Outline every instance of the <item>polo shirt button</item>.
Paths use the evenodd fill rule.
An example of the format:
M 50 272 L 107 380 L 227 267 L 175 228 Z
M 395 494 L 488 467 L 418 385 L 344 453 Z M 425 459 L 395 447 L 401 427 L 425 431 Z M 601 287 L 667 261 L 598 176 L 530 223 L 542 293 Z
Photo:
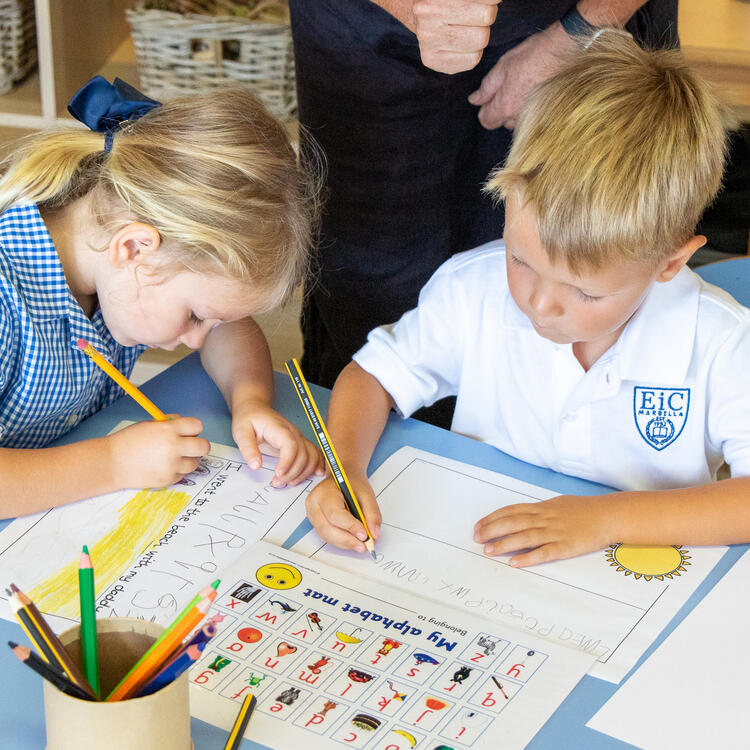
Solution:
M 568 412 L 563 417 L 565 421 L 570 422 L 574 421 L 577 417 L 577 414 L 575 410 L 572 410 Z

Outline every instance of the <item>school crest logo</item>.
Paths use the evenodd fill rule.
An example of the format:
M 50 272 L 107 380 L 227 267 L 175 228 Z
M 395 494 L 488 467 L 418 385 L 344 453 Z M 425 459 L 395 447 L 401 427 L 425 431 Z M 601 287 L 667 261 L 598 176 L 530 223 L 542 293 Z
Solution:
M 667 388 L 634 386 L 634 417 L 639 433 L 646 443 L 656 450 L 661 451 L 676 440 L 683 430 L 689 412 L 690 388 Z

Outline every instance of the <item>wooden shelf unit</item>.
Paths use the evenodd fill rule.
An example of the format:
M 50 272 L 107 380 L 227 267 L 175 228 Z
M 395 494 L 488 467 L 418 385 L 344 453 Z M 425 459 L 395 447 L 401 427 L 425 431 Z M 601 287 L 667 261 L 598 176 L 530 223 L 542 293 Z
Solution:
M 137 86 L 137 75 L 129 28 L 125 18 L 125 9 L 134 5 L 135 0 L 35 0 L 37 36 L 38 67 L 8 94 L 0 95 L 0 128 L 19 128 L 29 130 L 38 130 L 62 124 L 69 125 L 73 122 L 66 112 L 67 103 L 75 91 L 87 80 L 98 73 L 121 76 Z

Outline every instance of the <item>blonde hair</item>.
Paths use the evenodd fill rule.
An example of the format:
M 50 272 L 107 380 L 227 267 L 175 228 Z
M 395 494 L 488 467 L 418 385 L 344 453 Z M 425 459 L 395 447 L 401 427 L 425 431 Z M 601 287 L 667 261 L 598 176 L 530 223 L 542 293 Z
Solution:
M 506 164 L 492 173 L 484 189 L 498 199 L 514 198 L 534 208 L 541 242 L 552 261 L 564 257 L 571 272 L 600 268 L 617 258 L 658 264 L 690 239 L 702 213 L 720 187 L 726 148 L 727 115 L 707 84 L 688 67 L 679 50 L 645 51 L 620 31 L 605 32 L 576 53 L 576 59 L 534 91 L 521 113 Z
M 11 159 L 8 171 L 0 181 L 0 213 L 16 202 L 36 202 L 54 211 L 93 191 L 96 218 L 101 225 L 121 221 L 123 203 L 130 221 L 141 221 L 155 227 L 162 237 L 163 261 L 159 268 L 165 275 L 184 270 L 236 279 L 262 291 L 266 309 L 286 300 L 307 271 L 318 202 L 320 175 L 302 173 L 284 127 L 270 115 L 257 98 L 244 89 L 233 88 L 169 101 L 137 120 L 125 124 L 114 136 L 111 152 L 104 153 L 104 134 L 72 129 L 31 137 Z

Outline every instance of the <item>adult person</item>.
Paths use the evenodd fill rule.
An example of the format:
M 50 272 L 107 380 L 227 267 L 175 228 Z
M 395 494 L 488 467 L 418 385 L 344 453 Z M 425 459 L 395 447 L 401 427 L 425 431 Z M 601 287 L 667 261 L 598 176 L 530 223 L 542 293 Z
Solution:
M 328 194 L 319 243 L 318 272 L 309 283 L 302 312 L 304 344 L 303 368 L 309 380 L 329 387 L 374 326 L 397 320 L 403 312 L 415 306 L 420 288 L 448 256 L 502 235 L 504 215 L 480 189 L 491 168 L 503 162 L 510 145 L 512 126 L 526 92 L 561 66 L 559 54 L 575 44 L 570 34 L 603 25 L 625 26 L 640 42 L 650 46 L 676 45 L 677 0 L 566 0 L 502 0 L 425 0 L 289 0 L 295 49 L 300 122 L 322 147 L 328 161 Z

